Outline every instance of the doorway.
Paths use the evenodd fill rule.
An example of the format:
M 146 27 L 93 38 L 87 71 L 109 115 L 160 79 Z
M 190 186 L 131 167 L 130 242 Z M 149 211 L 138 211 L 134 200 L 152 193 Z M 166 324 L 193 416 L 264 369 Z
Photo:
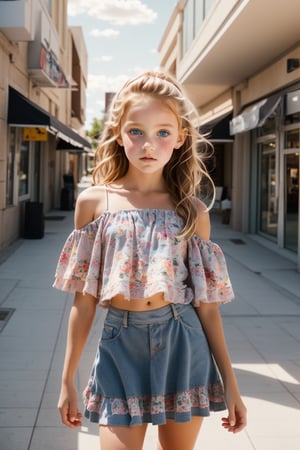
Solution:
M 284 226 L 284 246 L 289 250 L 297 252 L 298 248 L 298 237 L 299 215 L 299 152 L 287 154 L 285 156 L 284 170 L 285 172 L 285 192 L 284 197 L 285 203 Z
M 277 182 L 276 159 L 276 140 L 272 138 L 264 141 L 258 144 L 260 171 L 259 208 L 259 231 L 264 234 L 268 235 L 273 238 L 277 238 L 278 224 L 277 197 L 277 188 L 278 190 Z
M 41 142 L 38 141 L 33 143 L 33 168 L 32 189 L 32 200 L 38 202 L 40 202 L 42 197 L 41 192 Z

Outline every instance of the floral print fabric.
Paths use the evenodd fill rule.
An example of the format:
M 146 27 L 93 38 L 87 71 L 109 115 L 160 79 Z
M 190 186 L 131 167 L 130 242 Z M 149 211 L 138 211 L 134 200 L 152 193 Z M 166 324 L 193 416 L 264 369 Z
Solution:
M 199 305 L 200 301 L 225 303 L 233 299 L 233 293 L 223 253 L 218 245 L 209 240 L 203 240 L 196 235 L 189 239 L 180 239 L 176 238 L 183 225 L 183 220 L 172 210 L 146 209 L 144 210 L 123 210 L 115 212 L 106 211 L 97 219 L 81 229 L 75 229 L 68 238 L 61 253 L 56 271 L 54 287 L 71 292 L 77 291 L 92 295 L 97 298 L 102 306 L 107 306 L 113 295 L 122 294 L 126 300 L 150 297 L 159 292 L 163 293 L 166 301 L 176 303 Z
M 201 416 L 209 416 L 211 411 L 217 411 L 224 410 L 224 393 L 222 383 L 212 385 L 207 388 L 206 386 L 190 388 L 189 390 L 173 394 L 149 395 L 138 396 L 127 398 L 106 398 L 103 396 L 92 393 L 92 388 L 93 380 L 89 380 L 88 385 L 84 392 L 84 403 L 86 410 L 86 417 L 92 421 L 103 425 L 107 425 L 107 416 L 128 416 L 131 418 L 130 425 L 134 425 L 149 422 L 156 424 L 161 424 L 161 417 L 164 417 L 163 424 L 169 417 L 178 422 L 191 420 L 193 410 Z

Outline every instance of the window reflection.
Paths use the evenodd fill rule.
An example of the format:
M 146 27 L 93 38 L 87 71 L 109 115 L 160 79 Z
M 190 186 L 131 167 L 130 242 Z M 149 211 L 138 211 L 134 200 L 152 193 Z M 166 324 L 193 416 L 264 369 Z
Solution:
M 9 148 L 7 160 L 7 170 L 6 193 L 6 205 L 8 206 L 13 205 L 14 195 L 14 175 L 15 159 L 16 137 L 16 128 L 12 127 L 10 128 L 9 143 Z
M 214 0 L 187 0 L 185 6 L 183 10 L 183 49 L 184 53 L 188 51 L 194 39 L 201 27 L 204 20 L 209 13 L 212 6 Z
M 277 237 L 277 228 L 278 218 L 276 194 L 277 185 L 276 172 L 276 157 L 275 152 L 276 146 L 275 139 L 270 141 L 259 144 L 259 148 L 261 172 L 260 191 L 260 231 L 273 237 Z
M 19 169 L 18 173 L 19 177 L 19 196 L 23 196 L 29 193 L 29 142 L 22 141 L 20 152 Z
M 295 129 L 289 130 L 285 132 L 285 148 L 288 149 L 296 148 L 300 148 L 299 137 L 299 128 Z
M 299 195 L 299 153 L 294 153 L 286 155 L 285 160 L 285 188 L 286 192 L 285 199 L 285 247 L 288 249 L 296 252 L 298 247 L 298 227 Z

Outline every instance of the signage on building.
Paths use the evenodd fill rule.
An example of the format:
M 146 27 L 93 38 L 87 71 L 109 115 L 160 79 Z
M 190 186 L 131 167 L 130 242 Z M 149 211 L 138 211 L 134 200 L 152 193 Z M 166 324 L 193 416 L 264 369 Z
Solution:
M 36 127 L 25 127 L 23 130 L 23 140 L 26 141 L 47 141 L 48 137 L 48 133 L 46 128 Z
M 53 81 L 56 87 L 62 88 L 66 88 L 70 87 L 66 77 L 64 73 L 58 63 L 53 52 L 47 50 L 41 45 L 40 58 L 40 69 L 44 71 L 49 78 Z
M 47 50 L 44 46 L 40 45 L 39 56 L 39 60 L 35 64 L 35 66 L 29 68 L 29 74 L 32 79 L 40 86 L 48 87 L 65 88 L 69 88 L 70 84 L 67 79 L 62 69 L 58 63 L 54 53 L 50 50 L 51 51 Z
M 59 54 L 59 38 L 53 22 L 43 10 L 41 10 L 37 15 L 38 19 L 36 27 L 35 39 L 28 44 L 28 73 L 30 77 L 37 85 L 42 87 L 63 88 L 70 88 L 70 84 L 67 79 L 61 67 L 58 62 Z

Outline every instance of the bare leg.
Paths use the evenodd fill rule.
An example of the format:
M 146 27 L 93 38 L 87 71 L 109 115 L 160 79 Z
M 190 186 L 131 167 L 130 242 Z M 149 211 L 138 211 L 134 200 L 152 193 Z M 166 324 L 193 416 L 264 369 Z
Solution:
M 176 423 L 170 420 L 164 425 L 160 425 L 158 428 L 159 444 L 156 450 L 193 450 L 203 421 L 203 417 L 193 417 L 190 422 L 180 423 Z
M 130 427 L 116 426 L 99 426 L 100 442 L 100 446 L 101 450 L 142 450 L 144 440 L 147 428 L 147 424 Z

